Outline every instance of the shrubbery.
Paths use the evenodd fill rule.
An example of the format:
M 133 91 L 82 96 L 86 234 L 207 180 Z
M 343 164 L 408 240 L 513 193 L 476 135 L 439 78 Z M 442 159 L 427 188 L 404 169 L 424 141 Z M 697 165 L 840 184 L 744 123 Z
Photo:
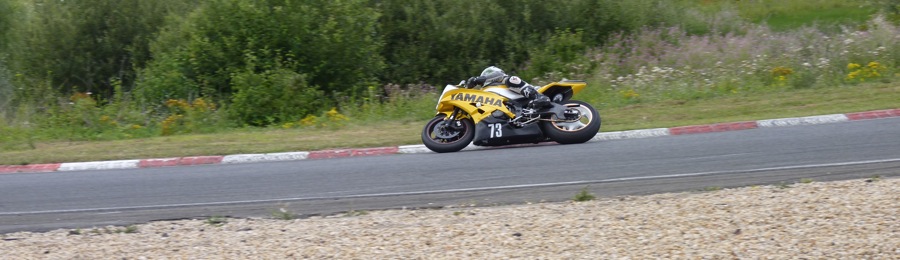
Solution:
M 582 46 L 559 54 L 574 54 L 573 50 L 603 44 L 613 34 L 633 31 L 646 26 L 700 24 L 706 25 L 703 15 L 686 13 L 688 6 L 671 1 L 650 0 L 638 1 L 602 0 L 546 0 L 542 1 L 524 0 L 487 1 L 473 0 L 438 0 L 432 1 L 397 0 L 393 1 L 378 1 L 376 6 L 382 13 L 380 23 L 385 44 L 383 53 L 388 65 L 381 82 L 404 84 L 424 82 L 432 84 L 444 84 L 478 72 L 489 65 L 497 65 L 510 71 L 538 75 L 549 72 L 547 66 L 558 65 L 551 60 L 560 56 L 543 56 L 532 69 L 525 68 L 532 55 L 553 55 L 562 46 L 546 47 L 552 40 L 567 40 L 562 44 Z
M 277 69 L 260 73 L 249 71 L 235 73 L 231 78 L 231 84 L 235 92 L 232 96 L 230 111 L 233 117 L 241 122 L 257 126 L 262 126 L 297 120 L 306 115 L 319 112 L 321 107 L 327 107 L 325 94 L 314 86 L 308 86 L 306 76 L 287 69 Z
M 239 124 L 262 126 L 295 120 L 311 113 L 317 113 L 329 103 L 330 97 L 355 92 L 364 86 L 374 83 L 383 65 L 381 57 L 377 53 L 381 45 L 375 36 L 377 12 L 358 1 L 288 1 L 278 0 L 256 1 L 234 0 L 215 0 L 208 3 L 182 20 L 173 21 L 168 28 L 153 44 L 153 53 L 163 58 L 153 61 L 137 85 L 140 99 L 151 104 L 168 98 L 190 99 L 198 97 L 209 97 L 217 101 L 230 104 L 232 119 Z
M 55 1 L 11 0 L 0 2 L 0 22 L 0 108 L 4 147 L 14 140 L 52 139 L 99 140 L 214 131 L 221 128 L 249 126 L 313 127 L 339 126 L 348 122 L 376 122 L 383 119 L 422 120 L 432 116 L 437 93 L 443 85 L 465 79 L 489 65 L 497 65 L 536 84 L 568 78 L 588 80 L 590 85 L 583 98 L 602 107 L 671 99 L 685 100 L 737 94 L 893 80 L 900 64 L 900 31 L 891 18 L 894 1 L 869 1 L 887 14 L 864 23 L 825 27 L 801 27 L 782 32 L 756 23 L 761 9 L 744 8 L 750 3 L 726 1 L 512 0 L 492 1 L 458 0 L 417 1 L 309 0 L 113 1 L 109 0 Z M 838 5 L 857 9 L 857 4 L 831 0 L 787 2 L 807 6 Z M 777 10 L 785 13 L 800 7 Z

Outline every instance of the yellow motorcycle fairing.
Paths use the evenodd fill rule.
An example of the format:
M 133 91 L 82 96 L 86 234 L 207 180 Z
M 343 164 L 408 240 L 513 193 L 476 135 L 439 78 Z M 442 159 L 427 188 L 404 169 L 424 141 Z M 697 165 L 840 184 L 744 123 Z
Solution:
M 567 100 L 584 89 L 587 84 L 585 81 L 575 80 L 564 80 L 557 82 L 552 82 L 542 87 L 538 88 L 538 92 L 542 93 L 552 98 L 558 94 L 563 94 L 565 100 Z
M 452 113 L 456 106 L 469 115 L 476 124 L 485 118 L 490 116 L 495 111 L 501 111 L 511 118 L 515 117 L 514 113 L 508 110 L 504 103 L 507 99 L 504 97 L 493 93 L 480 90 L 460 88 L 462 89 L 455 89 L 444 92 L 436 108 L 438 113 L 448 116 Z
M 501 95 L 483 90 L 492 88 L 507 89 L 509 88 L 505 85 L 484 86 L 481 90 L 451 87 L 449 90 L 445 90 L 436 108 L 438 113 L 448 116 L 452 113 L 454 107 L 458 107 L 467 113 L 473 120 L 476 124 L 485 118 L 491 115 L 491 113 L 498 110 L 504 113 L 511 118 L 515 117 L 514 113 L 508 110 L 508 108 L 502 103 L 509 99 Z M 539 93 L 540 92 L 551 97 L 561 93 L 566 101 L 586 87 L 586 82 L 575 80 L 563 80 L 565 81 L 553 82 L 538 88 Z

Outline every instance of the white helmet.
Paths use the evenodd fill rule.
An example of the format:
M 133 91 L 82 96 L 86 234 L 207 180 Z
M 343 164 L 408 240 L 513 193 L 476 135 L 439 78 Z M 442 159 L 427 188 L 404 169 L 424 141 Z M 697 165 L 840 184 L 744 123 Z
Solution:
M 484 76 L 493 75 L 498 73 L 502 74 L 506 73 L 503 70 L 495 66 L 491 66 L 486 68 L 481 72 L 480 76 Z

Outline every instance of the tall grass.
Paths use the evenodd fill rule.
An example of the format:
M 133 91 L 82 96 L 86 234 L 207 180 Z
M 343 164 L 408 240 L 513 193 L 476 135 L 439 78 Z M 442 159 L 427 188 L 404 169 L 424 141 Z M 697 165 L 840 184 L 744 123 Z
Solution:
M 699 10 L 709 13 L 716 13 L 722 10 L 732 10 L 739 16 L 748 21 L 759 24 L 764 24 L 776 31 L 785 31 L 806 25 L 815 24 L 819 26 L 832 26 L 840 24 L 848 24 L 863 23 L 867 20 L 883 6 L 879 1 L 893 1 L 891 0 L 812 0 L 794 1 L 772 0 L 735 1 L 713 0 L 685 0 L 689 4 L 700 7 Z
M 757 14 L 757 18 L 751 20 L 764 22 L 774 30 L 782 31 L 804 25 L 816 23 L 821 25 L 830 26 L 838 24 L 859 23 L 863 23 L 871 17 L 878 9 L 870 4 L 871 1 L 854 1 L 819 0 L 815 1 L 789 2 L 797 6 L 789 6 L 762 14 Z M 767 2 L 777 2 L 774 0 L 770 0 Z
M 386 119 L 406 121 L 413 121 L 431 118 L 434 114 L 434 109 L 438 96 L 443 88 L 426 84 L 408 84 L 403 86 L 396 84 L 387 84 L 380 87 L 370 86 L 365 94 L 359 97 L 344 97 L 339 102 L 339 110 L 355 122 L 360 124 L 377 123 Z
M 681 27 L 647 28 L 630 35 L 620 35 L 609 45 L 593 50 L 591 61 L 596 69 L 587 73 L 563 75 L 549 74 L 534 80 L 539 83 L 563 77 L 577 77 L 589 79 L 590 86 L 587 99 L 604 106 L 618 106 L 636 103 L 669 100 L 685 100 L 768 91 L 784 91 L 795 89 L 847 86 L 867 82 L 889 82 L 895 77 L 900 65 L 900 27 L 877 17 L 860 26 L 842 27 L 836 32 L 829 32 L 813 27 L 804 27 L 787 32 L 776 32 L 763 25 L 746 25 L 741 31 L 721 34 L 690 35 Z

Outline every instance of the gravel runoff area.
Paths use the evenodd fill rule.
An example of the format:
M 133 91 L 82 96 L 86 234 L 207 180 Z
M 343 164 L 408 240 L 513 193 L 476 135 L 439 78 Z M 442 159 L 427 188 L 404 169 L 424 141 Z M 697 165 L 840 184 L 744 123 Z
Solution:
M 103 227 L 75 230 L 65 229 L 41 233 L 19 232 L 0 235 L 0 259 L 648 259 L 900 259 L 900 178 L 874 178 L 844 181 L 801 183 L 691 192 L 605 198 L 581 202 L 541 203 L 487 207 L 453 206 L 430 210 L 391 210 L 349 213 L 340 215 L 289 220 L 270 218 L 248 219 L 210 219 L 162 221 L 126 227 Z

